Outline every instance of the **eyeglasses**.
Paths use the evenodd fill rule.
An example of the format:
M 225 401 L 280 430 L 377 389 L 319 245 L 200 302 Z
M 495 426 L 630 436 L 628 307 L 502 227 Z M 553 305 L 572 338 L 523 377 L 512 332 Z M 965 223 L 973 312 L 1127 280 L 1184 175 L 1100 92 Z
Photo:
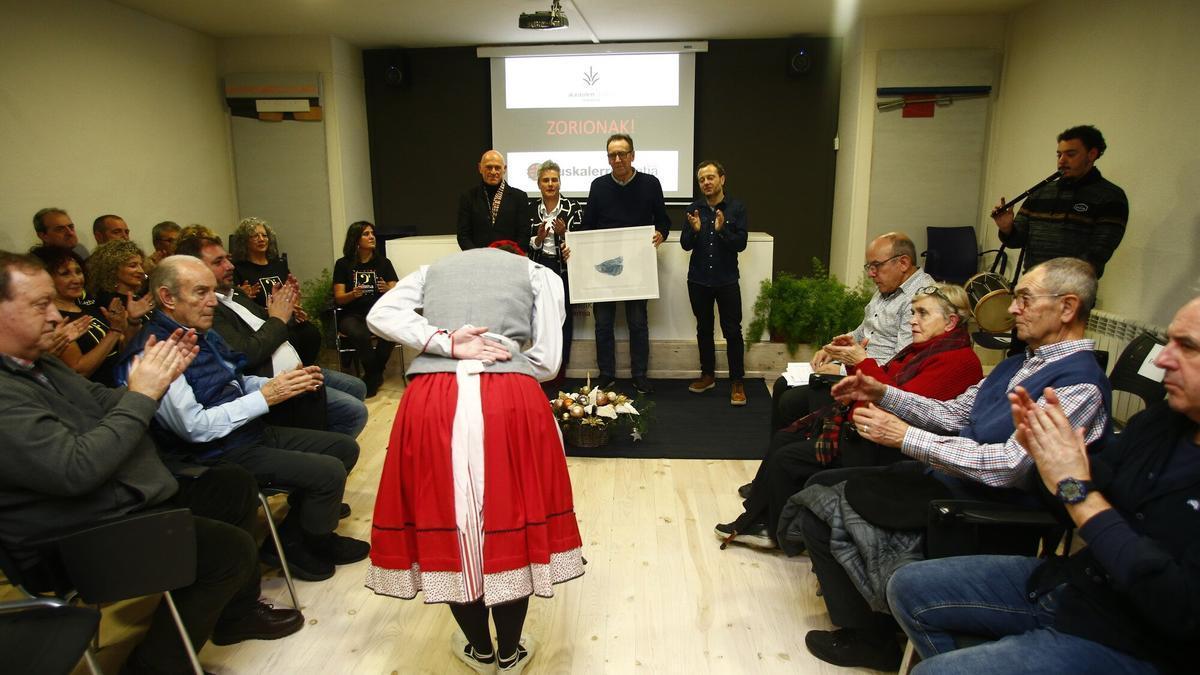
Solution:
M 257 232 L 249 235 L 248 238 L 251 239 L 267 239 L 270 237 L 265 233 Z
M 950 299 L 935 286 L 927 286 L 917 290 L 916 295 L 933 295 L 942 299 L 951 304 L 953 303 Z
M 899 254 L 882 261 L 875 261 L 868 263 L 863 266 L 864 272 L 871 273 L 878 272 L 879 268 L 891 261 L 902 256 Z
M 1022 292 L 1017 292 L 1014 296 L 1012 303 L 1018 310 L 1023 310 L 1027 308 L 1031 301 L 1037 298 L 1054 297 L 1061 297 L 1068 294 L 1063 293 L 1047 294 L 1033 294 Z
M 623 160 L 627 159 L 633 152 L 629 152 L 622 151 L 620 152 L 611 152 L 607 154 L 607 158 L 610 160 L 618 159 Z

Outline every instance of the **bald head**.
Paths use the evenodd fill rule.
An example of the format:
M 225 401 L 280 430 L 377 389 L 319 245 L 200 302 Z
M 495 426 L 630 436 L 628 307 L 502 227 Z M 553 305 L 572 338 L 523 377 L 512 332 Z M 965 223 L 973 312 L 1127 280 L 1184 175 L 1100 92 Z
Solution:
M 481 157 L 478 168 L 483 181 L 487 186 L 496 186 L 500 184 L 503 179 L 506 167 L 503 157 L 501 153 L 493 149 L 486 152 Z
M 153 271 L 150 278 L 149 286 L 157 307 L 181 325 L 202 332 L 211 328 L 217 299 L 215 278 L 208 265 L 194 257 L 186 255 L 174 255 L 163 259 Z
M 1168 404 L 1175 411 L 1184 415 L 1194 422 L 1200 423 L 1200 296 L 1185 304 L 1174 317 L 1167 330 L 1168 343 L 1154 360 L 1154 364 L 1164 370 L 1163 384 L 1166 388 Z M 1193 436 L 1194 441 L 1200 438 L 1200 429 Z

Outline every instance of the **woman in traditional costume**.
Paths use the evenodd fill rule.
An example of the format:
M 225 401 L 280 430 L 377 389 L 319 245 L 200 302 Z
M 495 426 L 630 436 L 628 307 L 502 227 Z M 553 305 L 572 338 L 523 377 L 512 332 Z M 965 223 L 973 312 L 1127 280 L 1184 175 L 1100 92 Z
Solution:
M 367 318 L 373 332 L 421 351 L 407 370 L 411 379 L 398 408 L 376 502 L 372 533 L 372 555 L 366 585 L 377 593 L 407 599 L 422 591 L 426 603 L 447 603 L 462 632 L 451 639 L 456 656 L 477 672 L 520 672 L 533 656 L 533 642 L 521 634 L 530 595 L 552 597 L 554 585 L 583 575 L 580 539 L 560 432 L 538 382 L 553 378 L 559 369 L 564 312 L 562 283 L 555 273 L 523 257 L 491 248 L 454 253 L 405 277 L 376 303 Z M 495 649 L 488 624 L 489 612 L 497 628 Z M 513 242 L 496 242 L 517 249 Z

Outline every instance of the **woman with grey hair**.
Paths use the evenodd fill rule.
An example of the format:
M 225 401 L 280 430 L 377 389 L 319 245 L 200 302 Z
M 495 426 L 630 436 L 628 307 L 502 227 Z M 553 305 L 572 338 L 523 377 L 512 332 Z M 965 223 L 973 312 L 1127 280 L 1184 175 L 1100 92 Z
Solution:
M 578 228 L 582 221 L 583 211 L 578 202 L 561 195 L 560 166 L 552 160 L 548 160 L 539 165 L 537 173 L 538 186 L 541 196 L 532 202 L 531 209 L 533 215 L 530 240 L 530 258 L 554 271 L 563 280 L 566 317 L 563 326 L 562 358 L 559 373 L 553 382 L 558 383 L 564 378 L 570 354 L 573 335 L 573 319 L 570 307 L 566 261 L 569 257 L 570 250 L 567 244 L 567 232 Z
M 235 266 L 235 283 L 242 292 L 259 304 L 265 307 L 267 298 L 276 286 L 284 284 L 288 279 L 290 272 L 286 258 L 280 255 L 276 233 L 265 220 L 255 217 L 247 217 L 242 220 L 230 241 L 230 257 Z

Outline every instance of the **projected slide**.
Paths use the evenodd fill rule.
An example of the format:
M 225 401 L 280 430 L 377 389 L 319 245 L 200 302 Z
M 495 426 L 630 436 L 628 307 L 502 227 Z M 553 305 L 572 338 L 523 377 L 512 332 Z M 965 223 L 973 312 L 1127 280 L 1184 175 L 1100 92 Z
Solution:
M 610 173 L 605 152 L 605 140 L 614 133 L 628 133 L 635 141 L 635 169 L 658 177 L 668 198 L 691 198 L 694 124 L 694 53 L 650 53 L 495 57 L 491 58 L 493 145 L 506 156 L 509 184 L 536 195 L 536 166 L 550 158 L 562 166 L 562 192 L 568 196 L 586 197 L 592 179 Z

